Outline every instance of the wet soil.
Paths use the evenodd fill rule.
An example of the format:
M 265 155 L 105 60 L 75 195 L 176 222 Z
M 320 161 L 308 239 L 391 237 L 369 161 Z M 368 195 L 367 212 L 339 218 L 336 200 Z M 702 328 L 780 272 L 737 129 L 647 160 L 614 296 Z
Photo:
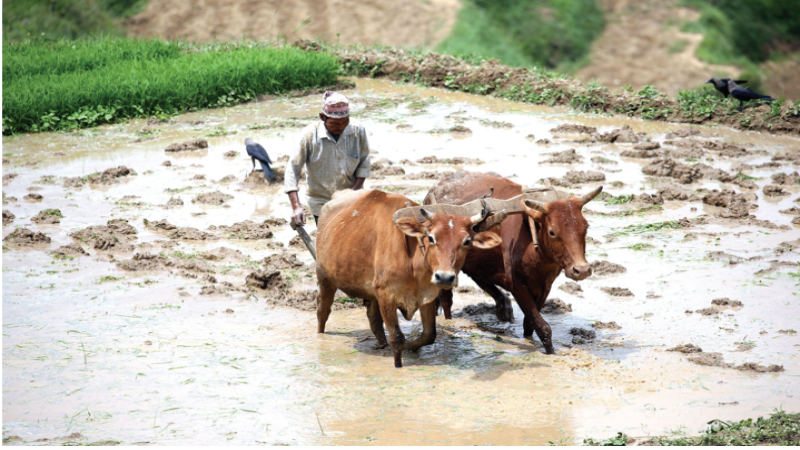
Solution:
M 220 192 L 216 192 L 200 194 L 192 200 L 192 203 L 196 203 L 212 205 L 220 206 L 225 204 L 228 201 L 234 198 L 232 195 Z
M 204 139 L 197 139 L 178 143 L 174 143 L 169 145 L 165 150 L 166 153 L 172 153 L 188 151 L 195 151 L 208 148 L 208 141 Z
M 377 349 L 361 302 L 338 293 L 325 334 L 316 334 L 316 283 L 314 262 L 286 222 L 291 208 L 280 184 L 269 186 L 252 166 L 237 135 L 211 137 L 205 150 L 163 154 L 165 148 L 219 128 L 250 132 L 278 162 L 296 145 L 294 132 L 319 110 L 319 96 L 263 99 L 248 105 L 189 114 L 158 126 L 164 131 L 151 141 L 136 142 L 145 120 L 71 133 L 3 137 L 8 171 L 18 175 L 4 185 L 4 203 L 16 218 L 4 228 L 3 314 L 4 436 L 19 436 L 24 444 L 79 433 L 82 445 L 107 440 L 168 444 L 460 444 L 464 445 L 573 443 L 621 429 L 636 437 L 716 419 L 739 420 L 800 398 L 800 365 L 796 350 L 796 269 L 800 256 L 800 237 L 791 215 L 800 187 L 776 182 L 772 175 L 796 172 L 797 139 L 714 128 L 680 126 L 572 113 L 491 98 L 370 80 L 357 80 L 359 88 L 348 92 L 355 113 L 369 129 L 374 162 L 401 169 L 365 185 L 403 193 L 418 203 L 433 183 L 457 169 L 515 175 L 511 180 L 529 187 L 546 178 L 565 179 L 568 172 L 584 173 L 567 192 L 578 195 L 600 184 L 610 194 L 583 207 L 589 227 L 585 258 L 592 262 L 593 276 L 578 282 L 559 275 L 541 312 L 552 328 L 557 355 L 545 355 L 537 337 L 524 337 L 522 313 L 514 302 L 514 322 L 499 322 L 493 301 L 462 273 L 454 293 L 454 320 L 438 318 L 435 344 L 404 356 L 405 368 L 394 369 L 387 349 Z M 655 159 L 667 159 L 696 169 L 702 176 L 685 185 L 671 175 L 646 175 L 641 171 Z M 680 353 L 663 351 L 686 341 L 722 356 L 722 365 L 697 365 Z M 120 166 L 136 169 L 140 175 L 116 177 L 109 184 L 80 182 L 81 189 L 64 189 L 65 178 L 86 178 Z M 63 215 L 58 225 L 33 223 L 31 219 L 45 209 L 58 209 Z M 214 190 L 227 195 L 222 206 L 188 201 Z M 748 217 L 716 217 L 741 200 L 747 204 Z M 584 125 L 593 132 L 558 135 L 550 131 L 563 124 Z M 399 324 L 409 340 L 422 332 L 418 317 Z M 616 132 L 641 142 L 598 142 L 593 136 Z M 63 158 L 43 158 L 43 139 L 65 151 Z M 545 165 L 540 162 L 574 149 L 573 162 Z M 791 196 L 765 197 L 763 187 L 777 184 Z M 603 292 L 622 285 L 634 296 L 612 297 Z M 659 154 L 646 160 L 623 156 L 628 150 Z M 725 298 L 743 302 L 746 307 L 714 305 L 710 301 Z M 31 188 L 44 197 L 37 204 L 24 201 Z M 471 134 L 444 133 L 456 124 L 470 129 Z M 602 181 L 585 181 L 588 170 L 604 175 Z M 707 317 L 693 312 L 706 307 L 718 313 Z M 561 286 L 583 297 L 565 297 Z M 702 202 L 711 193 L 725 200 Z M 771 365 L 783 366 L 786 372 L 769 372 Z M 389 106 L 366 109 L 387 99 Z M 257 128 L 273 122 L 287 127 Z
M 7 210 L 3 210 L 2 213 L 2 224 L 4 227 L 13 223 L 16 216 L 11 212 Z

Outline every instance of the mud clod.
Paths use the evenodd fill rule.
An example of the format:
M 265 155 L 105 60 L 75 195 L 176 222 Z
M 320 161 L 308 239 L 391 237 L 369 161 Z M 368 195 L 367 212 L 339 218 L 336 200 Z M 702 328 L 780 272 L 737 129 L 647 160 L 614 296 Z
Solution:
M 230 151 L 225 152 L 223 156 L 227 158 L 233 158 L 239 155 L 239 152 L 238 152 L 234 150 L 230 150 Z
M 574 148 L 561 152 L 549 153 L 549 155 L 553 155 L 548 159 L 543 161 L 539 164 L 570 164 L 579 163 L 583 162 L 583 157 L 578 154 Z
M 24 196 L 23 199 L 24 200 L 28 202 L 40 202 L 43 200 L 43 196 L 37 193 L 32 192 Z
M 195 199 L 192 200 L 192 203 L 198 203 L 219 206 L 234 198 L 232 195 L 227 194 L 217 191 L 216 192 L 206 193 L 198 195 Z
M 51 225 L 60 224 L 60 220 L 63 216 L 60 210 L 56 209 L 48 209 L 41 211 L 35 216 L 31 218 L 31 222 L 41 225 Z
M 597 128 L 578 124 L 562 124 L 554 128 L 549 131 L 553 134 L 592 134 L 597 133 Z
M 221 225 L 219 226 L 211 226 L 207 229 L 214 231 L 220 231 L 223 237 L 230 239 L 240 239 L 245 240 L 268 239 L 274 236 L 269 226 L 265 223 L 258 224 L 249 220 L 244 220 L 246 221 L 235 223 L 230 226 Z
M 795 335 L 798 333 L 793 329 L 787 329 L 783 330 L 779 330 L 778 332 L 779 334 L 790 335 Z
M 219 262 L 229 260 L 236 262 L 244 261 L 246 259 L 244 255 L 241 251 L 224 247 L 220 247 L 215 249 L 199 253 L 199 256 L 204 259 L 210 261 Z
M 278 292 L 281 293 L 287 289 L 287 284 L 283 276 L 279 270 L 259 270 L 251 273 L 246 277 L 246 285 L 249 286 L 274 292 Z
M 183 200 L 179 198 L 170 198 L 166 204 L 166 206 L 183 206 L 184 204 Z
M 549 298 L 544 304 L 540 312 L 547 314 L 562 314 L 574 311 L 573 310 L 571 305 L 557 298 Z
M 55 250 L 50 253 L 53 256 L 58 258 L 87 256 L 90 254 L 84 250 L 78 243 L 72 243 L 65 246 L 62 246 Z
M 645 139 L 645 133 L 635 133 L 630 126 L 626 125 L 621 128 L 613 130 L 607 133 L 596 133 L 593 135 L 594 139 L 600 142 L 617 143 L 637 143 Z
M 791 195 L 791 193 L 784 190 L 779 186 L 775 185 L 766 185 L 762 190 L 765 196 L 771 197 L 775 197 L 786 196 Z
M 109 220 L 105 226 L 101 225 L 93 226 L 71 233 L 70 236 L 76 240 L 89 245 L 94 249 L 103 250 L 128 252 L 133 250 L 133 246 L 129 243 L 137 241 L 137 230 L 124 219 Z
M 208 148 L 208 144 L 207 140 L 203 139 L 196 140 L 192 140 L 179 143 L 170 144 L 164 151 L 168 153 L 188 151 L 194 151 Z
M 51 238 L 40 232 L 35 232 L 25 228 L 18 228 L 4 238 L 4 242 L 16 245 L 22 247 L 30 247 L 48 244 L 51 242 Z
M 283 253 L 278 253 L 268 256 L 262 261 L 267 270 L 295 270 L 303 268 L 305 265 L 295 254 L 287 252 L 281 252 Z
M 168 238 L 174 240 L 218 240 L 217 236 L 213 234 L 202 231 L 192 227 L 186 227 L 173 231 L 167 235 Z
M 574 327 L 569 331 L 573 336 L 572 343 L 576 345 L 582 345 L 594 340 L 598 334 L 593 330 L 586 329 Z
M 773 174 L 771 178 L 774 184 L 779 185 L 796 185 L 800 184 L 800 174 L 796 171 L 790 174 L 781 173 Z
M 583 290 L 579 284 L 575 282 L 569 282 L 569 281 L 558 287 L 559 289 L 569 294 L 577 296 L 583 298 L 582 294 Z
M 7 226 L 11 224 L 12 224 L 16 217 L 14 214 L 7 210 L 3 210 L 2 213 L 2 220 L 3 218 L 2 224 L 3 226 Z
M 163 231 L 170 231 L 178 229 L 178 227 L 170 223 L 165 219 L 154 221 L 148 221 L 147 219 L 143 219 L 144 226 L 149 229 Z
M 380 160 L 371 164 L 370 169 L 370 178 L 375 179 L 383 179 L 388 176 L 396 176 L 405 175 L 405 170 L 401 167 L 393 165 L 389 161 L 385 160 Z
M 716 309 L 709 307 L 710 308 L 706 308 L 699 310 L 694 311 L 704 316 L 720 315 L 720 311 Z
M 131 260 L 121 260 L 116 262 L 117 267 L 121 270 L 128 271 L 155 271 L 166 270 L 168 267 L 173 265 L 171 261 L 161 255 L 144 252 L 146 253 L 136 253 Z
M 668 158 L 664 159 L 658 159 L 654 161 L 649 165 L 642 168 L 642 172 L 647 175 L 666 177 L 671 177 L 676 179 L 683 184 L 688 184 L 700 179 L 704 176 L 699 168 L 681 163 Z
M 716 299 L 712 300 L 712 305 L 728 307 L 740 308 L 744 306 L 742 302 L 737 300 L 731 300 L 727 298 Z
M 167 167 L 171 167 L 172 165 L 171 161 L 167 160 L 168 161 L 164 161 L 161 165 Z
M 592 325 L 595 329 L 604 330 L 619 330 L 623 328 L 614 321 L 608 322 L 597 321 L 592 324 Z
M 713 190 L 712 192 L 704 196 L 702 200 L 706 204 L 726 208 L 717 214 L 719 217 L 728 218 L 733 218 L 748 217 L 751 210 L 757 209 L 757 205 L 747 202 L 751 200 L 755 200 L 755 194 L 739 194 L 732 190 L 722 190 L 724 191 Z
M 678 352 L 686 354 L 698 353 L 702 353 L 702 348 L 693 344 L 689 343 L 690 344 L 682 344 L 672 348 L 665 350 L 671 352 Z
M 630 290 L 626 288 L 616 287 L 601 287 L 600 289 L 604 292 L 611 296 L 616 297 L 633 297 L 634 295 Z

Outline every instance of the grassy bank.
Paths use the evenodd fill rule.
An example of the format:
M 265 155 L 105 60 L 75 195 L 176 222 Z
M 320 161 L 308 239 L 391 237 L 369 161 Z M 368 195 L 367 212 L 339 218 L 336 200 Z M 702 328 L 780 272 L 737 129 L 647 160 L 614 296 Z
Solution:
M 552 106 L 568 106 L 578 111 L 608 114 L 617 114 L 645 119 L 694 124 L 723 125 L 741 129 L 800 135 L 800 101 L 795 102 L 780 100 L 768 104 L 752 103 L 742 112 L 737 111 L 738 102 L 731 99 L 724 99 L 709 86 L 693 91 L 683 91 L 674 99 L 659 92 L 650 85 L 636 92 L 628 87 L 613 91 L 593 83 L 584 84 L 565 75 L 538 68 L 530 69 L 509 67 L 493 61 L 481 61 L 473 57 L 461 58 L 430 52 L 410 51 L 397 49 L 332 46 L 321 42 L 301 41 L 295 44 L 310 51 L 333 54 L 337 56 L 346 74 L 357 76 L 383 77 L 427 86 L 504 98 L 514 101 Z
M 456 55 L 478 54 L 485 58 L 494 58 L 508 65 L 520 67 L 539 66 L 563 71 L 572 69 L 584 61 L 588 54 L 592 43 L 602 33 L 605 23 L 603 12 L 595 0 L 465 0 L 463 8 L 459 12 L 457 21 L 449 37 L 436 47 L 439 52 Z
M 675 438 L 655 437 L 642 440 L 638 445 L 685 446 L 742 446 L 765 445 L 800 445 L 800 413 L 791 414 L 782 411 L 778 411 L 767 418 L 748 419 L 737 422 L 729 422 L 717 420 L 711 422 L 709 427 L 698 437 L 681 437 Z M 604 440 L 590 439 L 584 440 L 584 444 L 595 446 L 624 446 L 635 441 L 622 433 L 618 433 L 616 437 Z
M 175 114 L 199 108 L 223 106 L 253 99 L 259 94 L 272 94 L 333 84 L 339 69 L 335 58 L 329 54 L 308 53 L 292 47 L 276 48 L 261 44 L 221 45 L 201 47 L 151 40 L 105 38 L 73 41 L 48 42 L 43 40 L 31 40 L 3 46 L 3 133 L 75 129 L 139 117 Z

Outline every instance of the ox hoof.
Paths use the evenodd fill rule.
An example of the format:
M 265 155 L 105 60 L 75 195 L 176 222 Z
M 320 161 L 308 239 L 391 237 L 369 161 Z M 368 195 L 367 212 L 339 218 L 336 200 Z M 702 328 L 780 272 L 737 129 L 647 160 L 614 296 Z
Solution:
M 556 354 L 556 353 L 553 346 L 551 345 L 545 345 L 545 353 L 549 355 L 553 355 Z
M 403 367 L 401 355 L 395 355 L 394 358 L 394 362 L 395 368 L 401 368 Z
M 381 343 L 380 342 L 375 344 L 374 349 L 376 349 L 377 350 L 386 348 L 388 345 L 389 344 L 385 342 Z

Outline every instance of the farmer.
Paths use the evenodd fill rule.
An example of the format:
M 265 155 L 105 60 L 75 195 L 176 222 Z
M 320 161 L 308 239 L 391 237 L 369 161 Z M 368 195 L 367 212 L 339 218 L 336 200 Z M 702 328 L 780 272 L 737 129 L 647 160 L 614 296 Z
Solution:
M 307 166 L 308 202 L 310 210 L 316 222 L 323 206 L 330 200 L 335 191 L 346 189 L 358 190 L 362 188 L 365 180 L 369 175 L 370 167 L 369 145 L 364 127 L 358 122 L 349 118 L 349 103 L 345 95 L 328 90 L 323 96 L 322 111 L 319 115 L 320 121 L 307 127 L 302 131 L 300 144 L 292 154 L 285 175 L 285 192 L 289 197 L 292 209 L 292 221 L 298 225 L 306 225 L 306 212 L 298 197 L 298 185 L 304 166 Z

